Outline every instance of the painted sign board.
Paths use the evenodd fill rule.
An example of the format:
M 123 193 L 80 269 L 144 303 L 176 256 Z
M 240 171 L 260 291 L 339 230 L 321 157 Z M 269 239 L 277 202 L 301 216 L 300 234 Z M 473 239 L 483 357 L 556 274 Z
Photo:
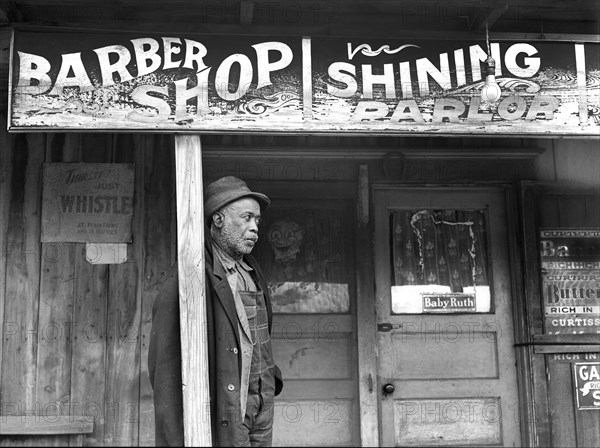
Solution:
M 476 311 L 476 294 L 451 293 L 445 294 L 422 294 L 423 304 L 423 313 L 441 313 L 472 312 Z
M 127 261 L 127 243 L 86 243 L 85 252 L 86 261 L 87 261 L 91 264 L 120 264 Z
M 161 35 L 94 32 L 76 33 L 36 30 L 15 31 L 11 49 L 10 130 L 139 130 L 158 131 L 360 134 L 515 135 L 562 135 L 599 136 L 600 127 L 600 56 L 598 43 L 491 40 L 490 52 L 496 63 L 495 75 L 502 92 L 499 100 L 490 104 L 480 94 L 486 82 L 484 62 L 488 56 L 485 40 L 378 39 L 220 35 Z
M 542 293 L 545 311 L 545 330 L 547 334 L 561 334 L 600 333 L 600 229 L 541 229 L 540 234 L 540 248 Z
M 491 309 L 491 300 L 490 289 L 488 285 L 468 286 L 463 287 L 463 292 L 452 292 L 450 286 L 446 285 L 424 284 L 422 285 L 392 285 L 391 290 L 391 308 L 393 314 L 451 313 L 488 313 Z
M 41 242 L 125 243 L 132 241 L 131 224 L 133 214 L 134 182 L 134 165 L 121 163 L 46 163 L 43 170 L 42 213 Z
M 573 367 L 574 383 L 577 407 L 578 410 L 600 410 L 600 362 L 587 362 L 583 363 L 573 363 Z
M 570 363 L 574 361 L 596 361 L 600 360 L 600 353 L 554 353 L 546 355 L 554 362 L 566 362 Z

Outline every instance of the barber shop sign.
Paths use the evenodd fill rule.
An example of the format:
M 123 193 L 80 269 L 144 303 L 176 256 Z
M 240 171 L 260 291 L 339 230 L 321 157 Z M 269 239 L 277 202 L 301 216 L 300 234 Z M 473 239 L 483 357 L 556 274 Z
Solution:
M 549 42 L 545 41 L 465 40 L 372 39 L 311 37 L 161 35 L 94 32 L 77 33 L 33 30 L 15 32 L 12 44 L 9 129 L 14 130 L 86 129 L 97 130 L 147 129 L 159 131 L 304 133 L 401 134 L 598 135 L 600 128 L 600 60 L 598 43 Z

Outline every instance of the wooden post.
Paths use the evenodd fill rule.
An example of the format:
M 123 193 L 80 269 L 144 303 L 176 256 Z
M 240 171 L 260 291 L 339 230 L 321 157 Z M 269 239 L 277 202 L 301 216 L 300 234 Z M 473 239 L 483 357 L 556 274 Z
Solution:
M 176 187 L 179 285 L 180 322 L 181 334 L 183 398 L 184 418 L 184 442 L 186 446 L 208 446 L 212 444 L 211 434 L 209 385 L 205 289 L 203 195 L 201 144 L 199 135 L 176 135 L 175 142 Z

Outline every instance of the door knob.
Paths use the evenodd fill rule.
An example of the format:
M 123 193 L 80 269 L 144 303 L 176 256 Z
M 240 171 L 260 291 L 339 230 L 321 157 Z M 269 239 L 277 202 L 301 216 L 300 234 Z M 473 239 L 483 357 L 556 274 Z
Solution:
M 395 388 L 394 384 L 390 383 L 388 383 L 383 386 L 383 392 L 386 394 L 390 394 L 394 393 L 395 389 Z

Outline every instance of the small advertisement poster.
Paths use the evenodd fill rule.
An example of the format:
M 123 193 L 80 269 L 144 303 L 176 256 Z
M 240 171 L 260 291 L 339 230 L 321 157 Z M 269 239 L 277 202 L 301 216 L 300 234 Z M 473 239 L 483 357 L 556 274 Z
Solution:
M 600 333 L 600 229 L 542 229 L 540 233 L 540 245 L 542 290 L 545 312 L 545 328 L 547 334 L 567 334 Z
M 451 293 L 447 294 L 423 294 L 423 313 L 449 313 L 472 312 L 476 312 L 476 298 L 475 294 Z
M 131 226 L 134 202 L 134 164 L 92 163 L 48 163 L 44 165 L 43 180 L 43 194 L 41 242 L 129 243 L 132 238 Z
M 583 363 L 574 363 L 573 366 L 574 383 L 576 400 L 578 410 L 600 410 L 600 362 L 587 362 Z

